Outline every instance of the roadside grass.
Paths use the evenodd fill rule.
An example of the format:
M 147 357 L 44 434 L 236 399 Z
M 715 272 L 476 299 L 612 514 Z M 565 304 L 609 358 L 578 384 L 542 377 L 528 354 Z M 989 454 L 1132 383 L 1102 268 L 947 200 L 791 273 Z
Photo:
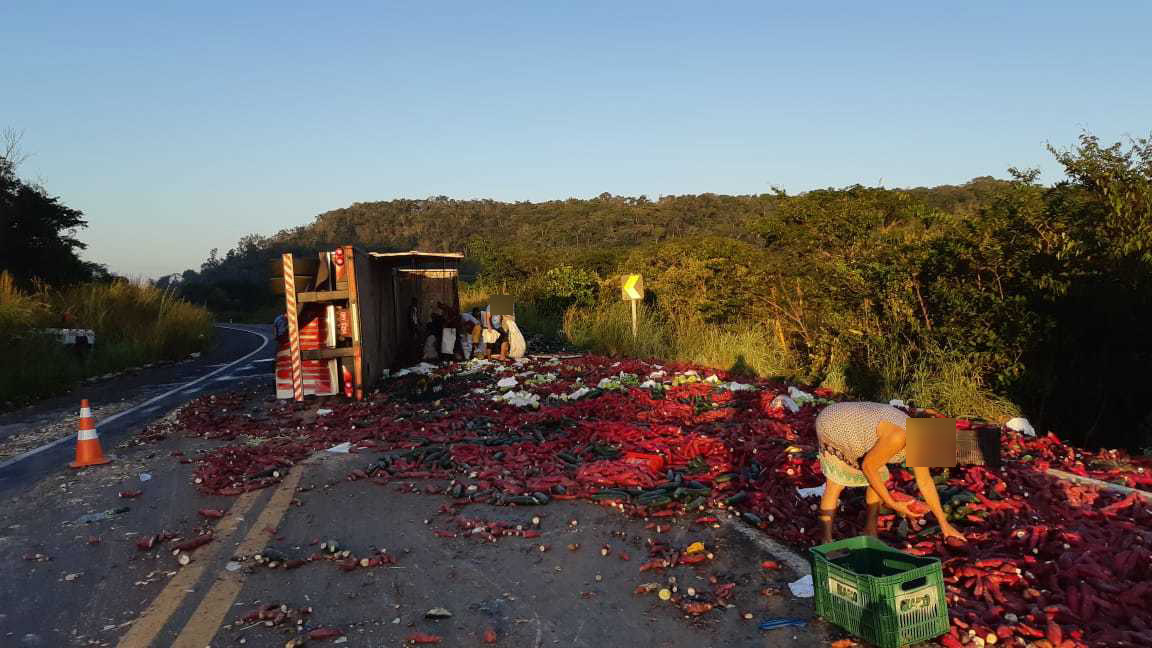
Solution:
M 212 338 L 214 317 L 209 311 L 177 298 L 174 293 L 140 282 L 87 283 L 56 290 L 40 287 L 28 292 L 17 289 L 7 274 L 0 274 L 0 344 L 5 348 L 0 360 L 0 407 L 7 407 L 62 392 L 86 378 L 165 360 L 176 360 L 207 347 Z M 55 336 L 42 331 L 47 328 L 91 328 L 95 334 L 95 345 L 83 355 L 62 345 Z
M 631 357 L 645 359 L 673 360 L 674 342 L 671 336 L 671 327 L 660 312 L 645 305 L 639 307 L 637 335 L 633 338 L 630 306 L 623 301 L 598 308 L 571 308 L 565 313 L 563 331 L 570 343 L 598 354 L 616 357 Z
M 915 369 L 907 383 L 907 392 L 911 400 L 918 403 L 930 403 L 942 411 L 954 416 L 975 416 L 1002 423 L 1021 414 L 1020 408 L 1009 400 L 992 393 L 981 381 L 979 367 L 970 359 L 937 351 L 928 353 Z
M 491 292 L 485 287 L 476 283 L 470 283 L 460 282 L 459 287 L 459 298 L 461 311 L 466 312 L 476 307 L 483 309 L 487 304 Z
M 630 306 L 624 301 L 596 308 L 570 308 L 564 317 L 563 332 L 569 342 L 580 348 L 603 355 L 688 363 L 750 376 L 803 383 L 804 363 L 789 350 L 783 348 L 768 326 L 728 327 L 694 321 L 672 321 L 656 309 L 641 305 L 637 338 L 632 335 Z M 894 398 L 936 408 L 950 415 L 973 416 L 999 421 L 1019 415 L 1019 407 L 992 392 L 978 378 L 981 372 L 972 360 L 939 350 L 918 354 L 918 361 L 906 350 L 890 349 L 871 361 L 879 365 L 880 380 L 867 384 L 853 384 L 852 376 L 860 373 L 835 358 L 820 385 L 853 398 L 887 401 Z

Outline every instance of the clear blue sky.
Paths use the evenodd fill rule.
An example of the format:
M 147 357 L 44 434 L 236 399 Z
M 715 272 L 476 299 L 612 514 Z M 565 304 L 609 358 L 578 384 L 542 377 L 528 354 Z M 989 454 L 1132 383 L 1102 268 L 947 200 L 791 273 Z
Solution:
M 129 276 L 154 276 L 198 266 L 213 246 L 225 251 L 246 233 L 270 234 L 351 202 L 439 195 L 533 201 L 602 194 L 762 193 L 774 185 L 793 191 L 857 183 L 911 186 L 959 183 L 980 175 L 1004 176 L 1008 166 L 1041 167 L 1050 182 L 1058 176 L 1044 145 L 1070 146 L 1085 128 L 1111 141 L 1152 131 L 1152 61 L 1148 41 L 1152 2 L 972 2 L 945 9 L 926 2 L 810 3 L 551 2 L 529 2 L 384 2 L 6 3 L 0 21 L 0 126 L 22 130 L 28 159 L 20 171 L 88 215 L 87 256 Z

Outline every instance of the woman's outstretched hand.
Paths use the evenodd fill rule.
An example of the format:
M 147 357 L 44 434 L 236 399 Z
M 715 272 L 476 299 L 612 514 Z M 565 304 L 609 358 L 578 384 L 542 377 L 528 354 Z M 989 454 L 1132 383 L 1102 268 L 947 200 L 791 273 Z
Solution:
M 910 500 L 908 501 L 894 501 L 890 507 L 894 512 L 903 517 L 913 520 L 921 518 L 930 511 L 929 507 L 924 503 L 918 500 Z

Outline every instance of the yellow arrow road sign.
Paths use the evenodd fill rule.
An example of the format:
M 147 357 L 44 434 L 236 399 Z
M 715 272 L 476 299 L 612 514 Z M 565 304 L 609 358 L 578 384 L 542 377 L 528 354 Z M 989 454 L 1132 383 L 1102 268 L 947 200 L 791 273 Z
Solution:
M 622 284 L 622 295 L 625 300 L 640 300 L 644 298 L 644 287 L 641 275 L 635 274 L 633 275 L 625 275 Z

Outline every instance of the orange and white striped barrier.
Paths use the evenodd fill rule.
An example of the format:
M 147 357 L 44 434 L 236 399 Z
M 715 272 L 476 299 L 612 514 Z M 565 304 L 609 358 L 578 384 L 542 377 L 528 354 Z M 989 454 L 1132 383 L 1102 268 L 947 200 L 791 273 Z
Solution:
M 103 453 L 93 416 L 92 416 L 88 399 L 83 399 L 81 407 L 77 433 L 76 460 L 68 465 L 75 469 L 96 465 L 108 464 L 110 460 Z
M 286 305 L 288 325 L 291 369 L 292 384 L 294 400 L 302 401 L 304 397 L 303 372 L 298 321 L 297 299 L 296 295 L 293 256 L 290 252 L 282 255 L 283 273 L 285 284 Z

